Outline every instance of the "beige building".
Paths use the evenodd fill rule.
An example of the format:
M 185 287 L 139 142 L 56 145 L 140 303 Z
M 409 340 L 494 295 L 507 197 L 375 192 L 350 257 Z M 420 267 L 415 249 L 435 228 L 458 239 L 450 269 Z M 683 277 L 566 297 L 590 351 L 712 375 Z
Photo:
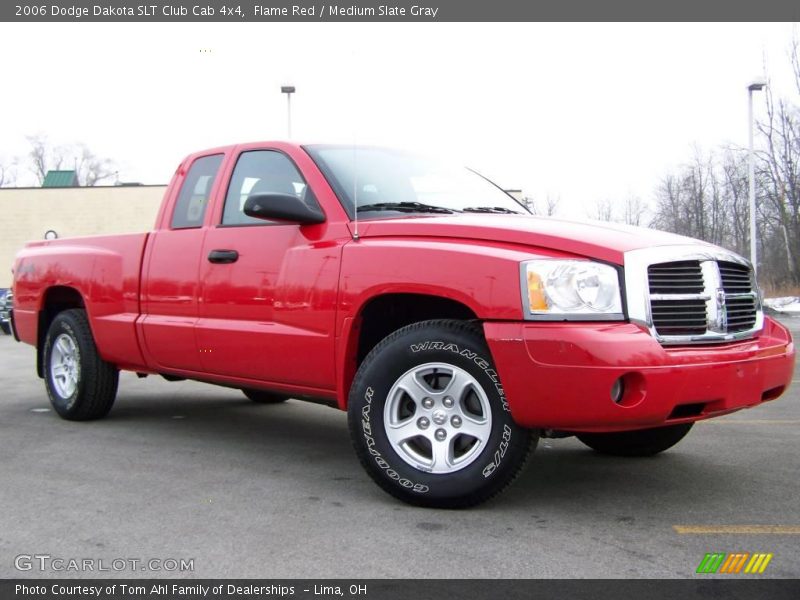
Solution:
M 10 287 L 12 278 L 11 270 L 15 254 L 27 241 L 44 239 L 48 231 L 56 232 L 59 238 L 103 234 L 146 232 L 153 228 L 166 186 L 110 186 L 104 187 L 27 188 L 0 188 L 0 288 Z

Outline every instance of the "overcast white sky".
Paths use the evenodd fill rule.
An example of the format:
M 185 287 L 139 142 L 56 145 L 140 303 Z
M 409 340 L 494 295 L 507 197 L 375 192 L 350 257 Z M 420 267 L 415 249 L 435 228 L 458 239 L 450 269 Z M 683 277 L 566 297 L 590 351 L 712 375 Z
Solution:
M 82 142 L 119 163 L 121 180 L 166 183 L 181 157 L 197 149 L 234 142 L 286 138 L 286 102 L 279 85 L 293 83 L 293 134 L 300 141 L 377 143 L 451 154 L 506 187 L 521 188 L 531 196 L 560 195 L 562 213 L 584 216 L 597 199 L 621 200 L 632 193 L 649 200 L 661 175 L 691 157 L 693 143 L 707 149 L 724 143 L 747 145 L 747 83 L 767 66 L 775 94 L 796 98 L 788 56 L 793 30 L 792 24 L 256 24 L 4 24 L 0 24 L 0 55 L 4 58 L 0 99 L 0 160 L 27 153 L 26 134 L 44 133 L 55 143 Z M 23 171 L 19 184 L 32 183 Z

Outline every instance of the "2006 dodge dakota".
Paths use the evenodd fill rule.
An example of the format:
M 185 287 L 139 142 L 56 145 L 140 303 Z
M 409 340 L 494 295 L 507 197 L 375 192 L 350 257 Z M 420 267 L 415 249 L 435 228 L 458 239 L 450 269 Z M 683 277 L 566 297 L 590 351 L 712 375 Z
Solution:
M 115 400 L 119 369 L 203 381 L 238 388 L 254 402 L 275 403 L 291 397 L 322 402 L 347 410 L 352 441 L 365 470 L 383 489 L 408 503 L 458 508 L 483 502 L 514 480 L 540 436 L 574 435 L 596 451 L 629 456 L 651 455 L 670 448 L 686 435 L 695 421 L 754 406 L 781 396 L 791 380 L 795 350 L 788 330 L 762 313 L 760 296 L 749 262 L 721 248 L 669 234 L 621 226 L 581 224 L 532 216 L 517 201 L 476 173 L 398 151 L 376 148 L 253 142 L 189 155 L 180 165 L 168 188 L 153 233 L 30 242 L 15 260 L 13 327 L 19 339 L 37 347 L 37 368 L 55 410 L 65 419 L 86 420 L 106 416 Z

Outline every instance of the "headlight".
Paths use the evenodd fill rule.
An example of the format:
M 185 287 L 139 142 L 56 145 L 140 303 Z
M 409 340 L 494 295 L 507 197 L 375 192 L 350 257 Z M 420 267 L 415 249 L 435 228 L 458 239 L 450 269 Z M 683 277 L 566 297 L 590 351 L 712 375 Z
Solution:
M 618 271 L 612 266 L 586 260 L 557 260 L 543 259 L 527 261 L 521 264 L 523 308 L 527 319 L 585 320 L 598 319 L 610 320 L 623 318 Z

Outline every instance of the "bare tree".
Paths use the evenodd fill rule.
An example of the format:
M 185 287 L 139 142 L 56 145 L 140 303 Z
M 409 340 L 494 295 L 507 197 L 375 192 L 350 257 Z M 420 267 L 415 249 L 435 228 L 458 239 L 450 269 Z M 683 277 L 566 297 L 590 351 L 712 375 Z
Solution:
M 762 180 L 765 180 L 763 206 L 763 225 L 769 225 L 771 230 L 762 241 L 763 258 L 769 262 L 774 283 L 800 284 L 800 258 L 797 253 L 800 242 L 800 110 L 783 99 L 775 100 L 769 88 L 766 95 L 767 111 L 767 120 L 758 126 L 766 142 L 766 151 L 760 154 L 761 162 Z M 794 47 L 793 66 L 796 76 L 800 78 L 800 70 L 797 65 L 797 43 Z M 781 269 L 781 262 L 786 267 Z M 797 83 L 800 90 L 800 79 Z
M 552 216 L 556 215 L 560 201 L 560 196 L 550 196 L 549 193 L 545 199 L 545 203 L 544 210 L 546 216 Z
M 76 161 L 76 171 L 81 185 L 88 186 L 94 186 L 101 182 L 109 179 L 115 176 L 117 171 L 116 167 L 110 159 L 98 157 L 91 152 L 87 146 L 81 144 L 77 146 L 80 153 Z
M 94 186 L 115 176 L 116 168 L 113 162 L 109 159 L 96 156 L 85 144 L 63 145 L 52 145 L 44 135 L 34 135 L 27 138 L 31 146 L 29 154 L 30 168 L 36 177 L 40 185 L 43 183 L 48 171 L 74 168 L 80 186 Z
M 729 149 L 723 156 L 720 168 L 725 198 L 725 206 L 728 224 L 728 247 L 742 255 L 747 255 L 749 247 L 749 186 L 747 156 L 742 150 L 737 152 Z
M 757 243 L 759 247 L 759 278 L 772 288 L 800 285 L 800 106 L 786 98 L 775 98 L 769 87 L 765 95 L 767 118 L 758 124 L 760 150 L 756 172 L 756 201 Z M 750 244 L 749 221 L 749 181 L 746 151 L 728 148 L 721 153 L 702 153 L 696 150 L 692 159 L 677 170 L 665 176 L 656 191 L 654 216 L 651 221 L 652 226 L 725 246 L 741 254 L 747 254 Z M 800 93 L 800 60 L 797 55 L 799 45 L 793 44 L 792 67 Z
M 518 200 L 534 214 L 538 214 L 536 210 L 536 203 L 534 198 L 530 196 L 524 196 Z
M 0 187 L 13 187 L 16 183 L 17 174 L 16 161 L 6 164 L 0 163 Z
M 560 201 L 560 196 L 552 196 L 548 194 L 543 201 L 538 201 L 531 197 L 526 196 L 523 201 L 532 213 L 536 215 L 547 216 L 554 216 L 557 212 Z
M 624 201 L 622 219 L 625 224 L 636 226 L 642 226 L 644 223 L 644 219 L 647 212 L 647 205 L 642 199 L 636 196 L 630 196 Z
M 795 82 L 795 86 L 797 89 L 798 94 L 800 94 L 800 37 L 799 39 L 796 34 L 793 36 L 790 54 L 790 59 L 792 66 Z
M 662 179 L 657 188 L 655 193 L 656 199 L 656 206 L 655 213 L 651 221 L 650 226 L 655 228 L 678 233 L 687 233 L 682 213 L 683 209 L 678 179 L 675 174 L 667 174 Z
M 32 136 L 28 136 L 27 139 L 31 146 L 30 151 L 28 155 L 31 163 L 31 169 L 38 181 L 39 185 L 43 183 L 48 171 L 61 169 L 64 162 L 64 147 L 52 147 L 45 136 L 38 134 Z
M 589 215 L 590 217 L 599 221 L 603 221 L 610 222 L 614 220 L 613 210 L 613 206 L 611 201 L 607 199 L 597 200 L 594 207 L 594 212 Z
M 730 230 L 728 210 L 729 194 L 715 153 L 705 154 L 696 149 L 693 158 L 676 172 L 666 175 L 656 191 L 656 206 L 651 226 L 680 234 L 705 240 L 720 245 L 727 245 Z
M 597 200 L 594 205 L 593 210 L 588 213 L 589 218 L 600 221 L 611 222 L 622 222 L 629 225 L 639 226 L 643 224 L 644 216 L 647 212 L 647 205 L 638 197 L 631 196 L 627 198 L 621 203 L 616 203 L 609 199 L 605 199 Z

